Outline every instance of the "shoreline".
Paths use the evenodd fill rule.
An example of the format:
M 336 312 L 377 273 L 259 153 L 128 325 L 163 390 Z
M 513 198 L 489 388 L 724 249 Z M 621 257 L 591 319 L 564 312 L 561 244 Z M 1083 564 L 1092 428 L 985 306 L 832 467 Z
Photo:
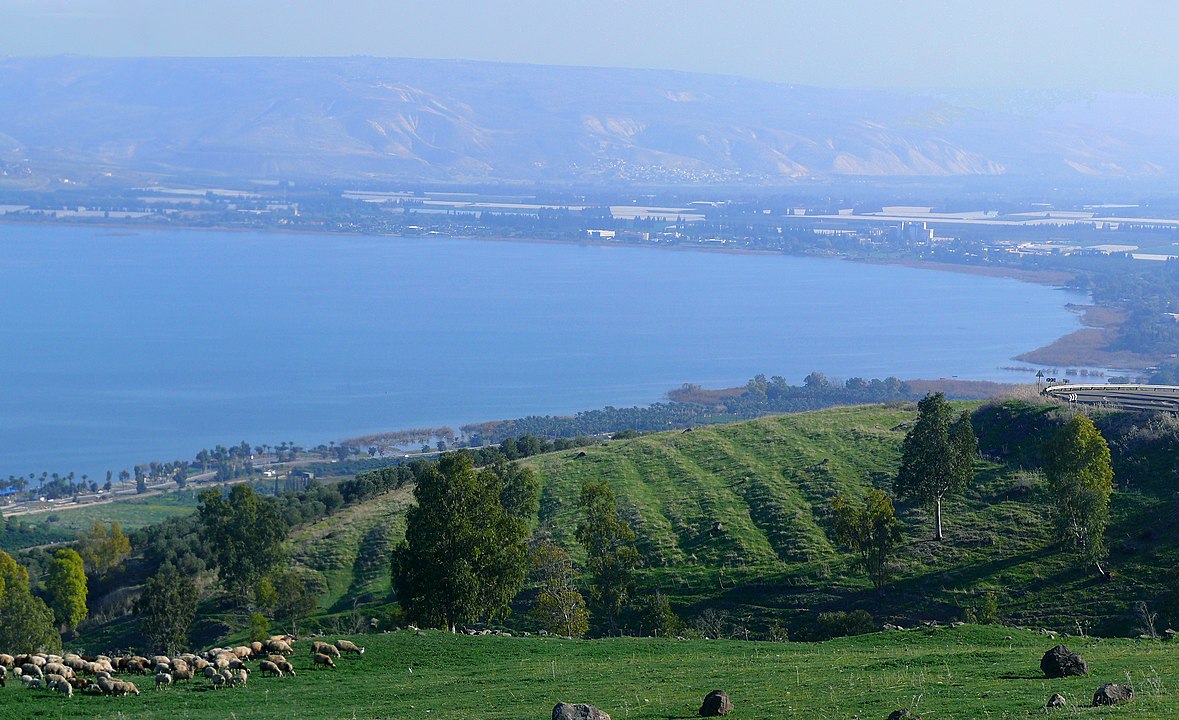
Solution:
M 635 249 L 751 255 L 773 255 L 802 258 L 814 258 L 880 265 L 897 265 L 915 269 L 1009 278 L 1017 281 L 1057 287 L 1063 286 L 1071 276 L 1068 272 L 1032 271 L 1000 266 L 978 266 L 900 258 L 859 258 L 852 256 L 828 254 L 790 254 L 772 250 L 717 246 L 621 243 L 608 240 L 581 239 L 571 240 L 493 236 L 375 234 L 317 229 L 263 228 L 228 226 L 147 225 L 109 221 L 81 222 L 58 219 L 36 221 L 7 219 L 0 215 L 0 223 L 26 227 L 67 228 L 88 229 L 100 237 L 122 237 L 162 232 L 208 232 L 305 235 L 318 235 L 330 238 L 380 239 L 421 241 L 454 239 L 474 241 Z M 1081 321 L 1085 327 L 1058 338 L 1046 345 L 1018 355 L 1011 359 L 1048 368 L 1064 368 L 1141 369 L 1153 364 L 1149 359 L 1126 353 L 1101 353 L 1122 320 L 1115 310 L 1089 305 L 1070 305 L 1070 309 L 1082 313 Z M 1031 374 L 1011 372 L 1012 382 L 1016 383 Z M 647 404 L 663 401 L 666 395 L 651 399 Z M 402 428 L 386 428 L 387 432 Z

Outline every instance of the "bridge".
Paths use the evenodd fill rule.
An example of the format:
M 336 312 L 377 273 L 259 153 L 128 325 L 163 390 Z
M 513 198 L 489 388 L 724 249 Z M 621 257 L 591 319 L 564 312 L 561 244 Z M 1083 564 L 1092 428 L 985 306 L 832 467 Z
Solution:
M 1044 395 L 1073 403 L 1108 406 L 1129 410 L 1179 412 L 1179 386 L 1135 384 L 1066 384 L 1049 385 L 1040 392 Z

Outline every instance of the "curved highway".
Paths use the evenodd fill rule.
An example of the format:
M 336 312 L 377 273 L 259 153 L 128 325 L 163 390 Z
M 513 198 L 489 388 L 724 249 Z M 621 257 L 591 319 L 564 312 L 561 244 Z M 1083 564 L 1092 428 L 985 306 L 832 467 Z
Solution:
M 1103 405 L 1132 410 L 1179 412 L 1179 386 L 1124 384 L 1066 384 L 1051 385 L 1041 390 L 1042 394 L 1069 402 L 1093 405 Z

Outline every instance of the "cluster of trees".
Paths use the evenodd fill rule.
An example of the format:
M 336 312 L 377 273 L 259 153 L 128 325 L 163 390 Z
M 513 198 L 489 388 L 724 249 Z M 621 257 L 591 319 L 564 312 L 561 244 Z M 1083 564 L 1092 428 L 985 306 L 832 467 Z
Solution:
M 63 547 L 54 553 L 44 583 L 44 598 L 34 594 L 28 569 L 18 563 L 8 554 L 0 551 L 0 646 L 11 652 L 55 651 L 61 648 L 61 632 L 71 632 L 87 617 L 87 580 L 81 556 L 73 549 Z
M 584 596 L 578 588 L 575 565 L 565 549 L 545 538 L 533 538 L 530 530 L 539 507 L 539 483 L 533 470 L 503 461 L 477 469 L 469 453 L 451 453 L 418 477 L 414 495 L 418 503 L 407 512 L 405 540 L 393 551 L 392 581 L 402 608 L 414 621 L 455 630 L 461 624 L 497 619 L 507 614 L 531 571 L 537 582 L 537 596 L 533 611 L 538 621 L 552 633 L 580 637 L 588 631 L 590 615 Z M 618 618 L 634 594 L 634 571 L 640 561 L 633 530 L 619 515 L 616 500 L 608 482 L 585 484 L 578 502 L 582 515 L 575 534 L 585 550 L 590 593 L 611 634 L 618 632 Z
M 572 416 L 530 416 L 518 419 L 464 426 L 463 431 L 482 442 L 501 442 L 511 438 L 529 437 L 570 438 L 608 434 L 623 430 L 655 432 L 716 422 L 751 418 L 770 413 L 800 412 L 845 404 L 885 402 L 913 399 L 912 391 L 897 378 L 875 379 L 852 378 L 842 382 L 833 381 L 820 372 L 811 372 L 800 386 L 790 385 L 783 377 L 756 375 L 738 392 L 724 392 L 713 398 L 701 399 L 697 393 L 685 393 L 689 386 L 671 395 L 692 400 L 663 402 L 643 407 L 610 408 L 580 412 Z
M 1101 575 L 1107 575 L 1101 564 L 1107 553 L 1103 534 L 1108 523 L 1113 474 L 1109 445 L 1089 417 L 1077 413 L 1043 443 L 1044 472 L 1050 489 L 1050 512 L 1057 541 L 1085 564 L 1092 564 Z M 935 539 L 943 540 L 942 503 L 948 494 L 962 491 L 972 481 L 979 444 L 968 412 L 955 414 L 941 393 L 927 395 L 918 405 L 918 418 L 903 440 L 901 465 L 893 482 L 893 490 L 902 501 L 935 509 Z M 879 592 L 890 580 L 892 557 L 902 541 L 901 526 L 896 516 L 892 498 L 879 489 L 872 489 L 860 500 L 837 496 L 832 505 L 832 526 L 836 540 L 856 555 L 855 564 L 864 569 Z

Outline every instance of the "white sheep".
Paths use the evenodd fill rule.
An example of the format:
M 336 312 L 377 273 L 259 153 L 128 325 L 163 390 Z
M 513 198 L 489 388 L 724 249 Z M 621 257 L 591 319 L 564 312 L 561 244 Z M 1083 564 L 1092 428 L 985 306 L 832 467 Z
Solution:
M 284 674 L 277 664 L 269 660 L 262 660 L 259 664 L 259 671 L 264 674 L 268 673 L 276 677 L 281 678 Z
M 171 686 L 173 682 L 173 677 L 170 673 L 162 672 L 157 674 L 154 676 L 155 684 L 155 689 L 158 690 L 162 687 L 167 686 Z
M 335 647 L 341 652 L 348 652 L 363 655 L 365 651 L 365 647 L 360 647 L 348 640 L 339 639 L 335 641 Z

